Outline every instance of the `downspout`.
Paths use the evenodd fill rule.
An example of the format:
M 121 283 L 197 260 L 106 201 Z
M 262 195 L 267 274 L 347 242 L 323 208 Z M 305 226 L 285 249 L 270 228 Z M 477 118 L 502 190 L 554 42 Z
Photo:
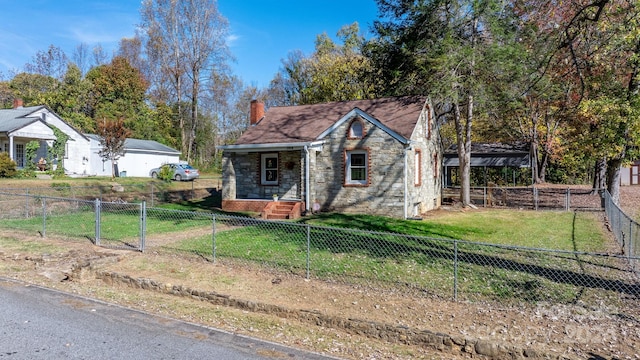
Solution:
M 408 167 L 407 169 L 408 163 L 408 159 L 407 152 L 409 151 L 410 147 L 411 146 L 409 146 L 405 148 L 404 157 L 404 220 L 408 219 L 408 208 L 407 210 L 408 204 Z
M 310 157 L 309 150 L 307 145 L 304 146 L 305 156 L 305 180 L 304 178 L 305 184 L 305 209 L 308 213 L 310 210 Z

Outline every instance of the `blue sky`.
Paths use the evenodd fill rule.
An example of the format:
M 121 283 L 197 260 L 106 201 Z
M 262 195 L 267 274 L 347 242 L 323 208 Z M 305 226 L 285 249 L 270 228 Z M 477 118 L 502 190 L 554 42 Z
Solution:
M 281 66 L 281 62 L 291 50 L 301 50 L 308 55 L 313 51 L 316 34 L 327 33 L 332 39 L 342 26 L 357 21 L 365 37 L 377 15 L 375 0 L 349 0 L 301 1 L 287 0 L 273 1 L 241 0 L 218 0 L 219 11 L 230 21 L 229 46 L 237 61 L 231 64 L 235 74 L 248 84 L 265 88 Z M 46 50 L 51 45 L 60 47 L 68 56 L 72 55 L 76 46 L 84 41 L 91 48 L 99 43 L 110 55 L 121 38 L 132 37 L 140 20 L 139 11 L 141 0 L 0 0 L 0 74 L 6 79 L 11 71 L 22 69 L 25 63 L 30 62 L 37 52 Z

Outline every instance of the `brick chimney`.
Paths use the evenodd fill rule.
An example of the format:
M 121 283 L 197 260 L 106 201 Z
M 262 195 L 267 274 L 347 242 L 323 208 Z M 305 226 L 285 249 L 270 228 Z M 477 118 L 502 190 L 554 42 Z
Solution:
M 260 101 L 256 100 L 252 100 L 250 104 L 251 105 L 250 110 L 250 125 L 256 125 L 264 116 L 264 103 Z
M 13 109 L 23 108 L 23 100 L 20 98 L 15 98 L 13 101 Z

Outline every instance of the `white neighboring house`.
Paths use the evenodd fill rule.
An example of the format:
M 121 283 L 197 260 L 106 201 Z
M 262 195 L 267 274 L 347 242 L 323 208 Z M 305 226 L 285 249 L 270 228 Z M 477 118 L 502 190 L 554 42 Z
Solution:
M 15 99 L 13 109 L 0 109 L 0 152 L 7 152 L 16 163 L 18 168 L 24 168 L 26 164 L 26 144 L 32 141 L 39 141 L 40 147 L 34 160 L 38 161 L 41 157 L 47 159 L 55 137 L 52 125 L 70 137 L 65 146 L 64 164 L 65 174 L 72 176 L 111 176 L 111 161 L 103 161 L 98 153 L 101 149 L 98 135 L 82 134 L 46 106 L 23 107 L 21 100 Z M 124 149 L 125 153 L 118 161 L 118 174 L 139 177 L 148 177 L 151 169 L 160 166 L 165 163 L 179 162 L 179 151 L 154 141 L 133 139 L 126 139 Z M 57 165 L 57 160 L 52 162 Z
M 89 146 L 89 139 L 66 122 L 46 106 L 39 106 L 23 107 L 21 100 L 15 99 L 13 109 L 0 109 L 0 151 L 9 153 L 10 157 L 16 162 L 18 169 L 26 166 L 26 144 L 32 141 L 38 141 L 40 145 L 35 161 L 41 157 L 46 158 L 55 138 L 52 126 L 57 128 L 69 136 L 65 149 L 64 162 L 65 174 L 86 174 L 88 170 Z
M 117 172 L 116 176 L 143 177 L 148 177 L 151 169 L 159 167 L 166 163 L 178 163 L 181 152 L 170 147 L 151 140 L 143 140 L 127 138 L 124 145 L 124 155 L 117 160 Z M 112 165 L 110 160 L 105 160 L 100 157 L 99 152 L 102 148 L 100 144 L 100 136 L 92 134 L 86 134 L 91 143 L 91 155 L 89 159 L 90 167 L 90 174 L 101 176 L 111 176 L 112 172 Z

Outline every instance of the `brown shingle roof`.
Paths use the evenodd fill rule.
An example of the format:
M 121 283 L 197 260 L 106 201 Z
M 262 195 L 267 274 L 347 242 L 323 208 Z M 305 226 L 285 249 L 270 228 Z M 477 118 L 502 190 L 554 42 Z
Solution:
M 409 139 L 415 127 L 426 101 L 426 97 L 411 96 L 324 103 L 320 104 L 278 107 L 269 108 L 264 117 L 257 125 L 251 127 L 237 140 L 236 145 L 308 142 L 314 141 L 321 134 L 354 109 L 358 108 L 400 135 Z

